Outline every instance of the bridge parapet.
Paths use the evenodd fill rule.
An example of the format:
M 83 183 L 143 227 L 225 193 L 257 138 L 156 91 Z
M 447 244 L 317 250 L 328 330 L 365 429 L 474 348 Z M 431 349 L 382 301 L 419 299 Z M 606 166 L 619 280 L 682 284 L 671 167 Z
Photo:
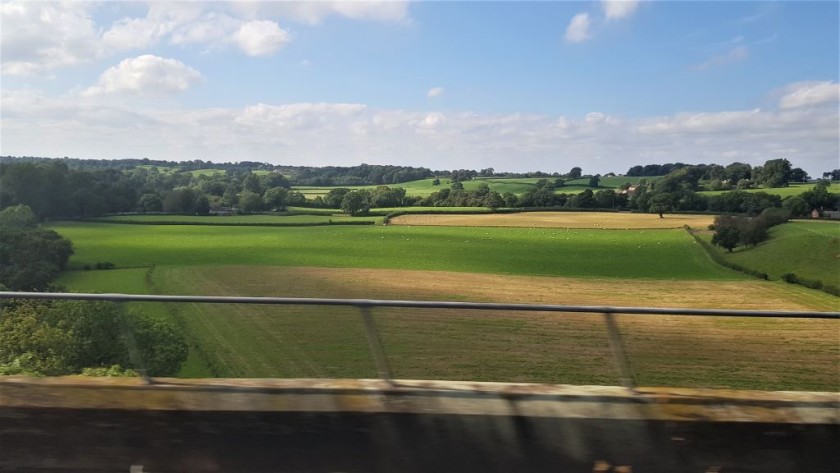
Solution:
M 744 391 L 704 389 L 644 388 L 437 381 L 313 379 L 158 379 L 151 385 L 133 378 L 34 378 L 10 377 L 0 379 L 0 447 L 0 469 L 91 471 L 193 471 L 696 471 L 700 472 L 753 471 L 769 472 L 834 471 L 840 456 L 835 445 L 840 436 L 840 393 Z

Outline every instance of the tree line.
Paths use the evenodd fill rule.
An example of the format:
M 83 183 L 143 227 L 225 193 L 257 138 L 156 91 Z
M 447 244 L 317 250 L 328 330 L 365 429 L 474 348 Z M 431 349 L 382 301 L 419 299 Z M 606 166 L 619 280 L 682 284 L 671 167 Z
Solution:
M 339 208 L 351 215 L 361 215 L 374 208 L 417 206 L 440 207 L 486 207 L 494 210 L 500 208 L 555 208 L 589 210 L 609 210 L 657 213 L 662 217 L 667 213 L 689 212 L 758 215 L 767 209 L 784 209 L 790 216 L 807 216 L 813 209 L 828 210 L 840 208 L 840 195 L 827 192 L 831 183 L 825 180 L 817 182 L 813 188 L 798 195 L 783 197 L 765 192 L 748 192 L 744 190 L 734 190 L 715 195 L 706 195 L 699 193 L 703 188 L 699 181 L 703 170 L 688 166 L 655 180 L 642 180 L 636 185 L 624 184 L 619 189 L 599 188 L 597 177 L 593 176 L 588 189 L 576 194 L 563 193 L 564 183 L 562 179 L 551 180 L 545 179 L 538 180 L 531 189 L 519 195 L 510 192 L 500 193 L 491 189 L 487 183 L 482 182 L 475 189 L 466 190 L 461 181 L 455 181 L 426 197 L 406 196 L 405 189 L 381 186 L 373 190 L 332 189 L 326 196 L 316 198 L 312 205 L 330 208 Z
M 520 195 L 496 192 L 484 183 L 471 190 L 464 189 L 463 183 L 477 178 L 499 176 L 491 167 L 477 171 L 461 169 L 438 173 L 434 183 L 439 186 L 442 178 L 448 178 L 451 184 L 425 197 L 407 196 L 403 188 L 384 184 L 370 190 L 352 190 L 338 186 L 326 195 L 309 200 L 291 187 L 297 183 L 395 181 L 428 177 L 433 173 L 425 168 L 364 165 L 348 168 L 302 168 L 291 175 L 257 168 L 271 165 L 246 161 L 217 174 L 174 172 L 135 163 L 145 160 L 119 160 L 111 169 L 101 160 L 81 165 L 81 160 L 39 160 L 27 158 L 4 158 L 0 164 L 0 209 L 19 204 L 29 206 L 38 218 L 88 218 L 110 213 L 151 212 L 197 215 L 237 211 L 246 213 L 284 209 L 288 206 L 307 206 L 343 209 L 354 216 L 371 208 L 411 206 L 512 207 L 518 208 L 555 207 L 578 209 L 611 209 L 661 213 L 687 211 L 758 214 L 765 208 L 786 206 L 793 215 L 804 215 L 814 209 L 835 209 L 838 205 L 836 195 L 819 186 L 805 194 L 784 199 L 762 192 L 743 192 L 756 186 L 778 187 L 808 176 L 784 159 L 768 160 L 763 167 L 734 162 L 727 166 L 670 164 L 630 168 L 643 173 L 671 169 L 665 176 L 642 179 L 636 186 L 628 182 L 616 189 L 600 187 L 600 175 L 584 176 L 580 167 L 539 180 L 532 188 Z M 578 194 L 564 194 L 565 181 L 587 177 L 589 188 Z M 180 163 L 181 168 L 194 170 L 217 164 L 197 161 Z M 711 196 L 699 195 L 700 190 L 727 190 L 731 192 Z

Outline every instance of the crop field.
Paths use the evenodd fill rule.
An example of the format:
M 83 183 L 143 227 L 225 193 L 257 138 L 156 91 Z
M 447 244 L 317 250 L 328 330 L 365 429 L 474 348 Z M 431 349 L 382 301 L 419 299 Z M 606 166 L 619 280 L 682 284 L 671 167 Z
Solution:
M 75 291 L 143 293 L 407 299 L 598 305 L 800 310 L 837 310 L 837 298 L 796 285 L 753 279 L 715 264 L 682 228 L 634 230 L 407 226 L 331 227 L 245 227 L 56 222 L 50 226 L 74 242 L 76 253 L 58 282 Z M 374 312 L 396 378 L 603 384 L 618 383 L 601 318 L 593 315 L 381 309 Z M 638 316 L 618 316 L 638 382 L 644 385 L 696 386 L 767 389 L 838 390 L 836 371 L 840 358 L 836 321 Z M 133 303 L 130 309 L 175 321 L 189 337 L 190 355 L 179 375 L 186 377 L 371 377 L 376 375 L 358 311 L 339 308 Z M 119 269 L 84 271 L 77 268 L 103 261 L 114 262 Z
M 714 217 L 706 215 L 667 215 L 663 219 L 654 214 L 594 212 L 528 212 L 526 213 L 513 213 L 478 215 L 403 215 L 391 219 L 389 223 L 396 225 L 504 227 L 586 228 L 609 229 L 666 229 L 681 228 L 686 225 L 695 228 L 705 228 L 714 221 Z
M 187 224 L 220 225 L 277 224 L 281 225 L 310 224 L 337 222 L 379 222 L 382 218 L 372 217 L 352 217 L 342 214 L 334 215 L 330 214 L 322 215 L 265 215 L 257 214 L 255 215 L 208 216 L 171 215 L 121 215 L 98 218 L 97 221 L 123 223 L 166 224 L 172 224 L 183 223 Z
M 737 248 L 731 254 L 722 249 L 716 249 L 722 257 L 745 267 L 766 273 L 773 279 L 779 279 L 783 273 L 793 273 L 802 278 L 822 281 L 825 284 L 840 287 L 840 223 L 815 221 L 817 222 L 797 221 L 770 228 L 770 239 L 753 248 Z M 712 234 L 708 233 L 701 236 L 710 242 Z

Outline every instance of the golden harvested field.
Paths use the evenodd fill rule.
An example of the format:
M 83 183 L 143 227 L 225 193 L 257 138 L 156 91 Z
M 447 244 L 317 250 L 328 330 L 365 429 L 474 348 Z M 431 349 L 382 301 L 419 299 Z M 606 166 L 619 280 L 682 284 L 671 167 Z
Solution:
M 591 305 L 705 307 L 744 309 L 802 309 L 837 310 L 837 298 L 796 286 L 757 280 L 731 281 L 656 281 L 518 276 L 425 271 L 272 267 L 255 270 L 252 266 L 157 268 L 154 283 L 166 293 L 447 300 Z M 600 315 L 400 309 L 378 309 L 374 311 L 396 377 L 406 379 L 457 379 L 585 384 L 617 384 L 603 321 Z M 838 321 L 618 315 L 618 319 L 639 384 L 650 386 L 685 386 L 838 391 L 840 352 Z M 370 377 L 375 375 L 358 310 L 346 308 L 246 306 L 206 306 L 192 304 L 179 306 L 176 313 L 215 375 L 237 377 Z
M 696 228 L 705 228 L 713 222 L 715 216 L 703 215 L 691 215 L 667 214 L 662 218 L 655 214 L 600 212 L 525 212 L 521 213 L 487 214 L 458 215 L 448 214 L 404 215 L 390 219 L 390 224 L 398 225 L 469 226 L 492 227 L 528 227 L 571 228 L 589 229 L 593 228 L 612 229 L 659 229 L 680 228 L 686 225 Z

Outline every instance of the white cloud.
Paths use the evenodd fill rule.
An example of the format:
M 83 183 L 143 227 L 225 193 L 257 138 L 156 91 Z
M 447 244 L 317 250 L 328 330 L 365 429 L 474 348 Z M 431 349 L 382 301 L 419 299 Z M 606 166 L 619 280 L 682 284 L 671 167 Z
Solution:
M 94 12 L 108 8 L 118 9 L 124 2 L 52 2 L 11 0 L 0 2 L 2 25 L 0 29 L 0 70 L 7 75 L 44 75 L 55 69 L 104 59 L 126 51 L 144 50 L 165 43 L 185 46 L 196 45 L 206 46 L 208 51 L 233 46 L 252 56 L 265 56 L 273 53 L 291 40 L 291 35 L 274 20 L 278 17 L 315 25 L 331 15 L 361 21 L 409 22 L 408 2 L 399 0 L 390 1 L 234 2 L 149 2 L 145 15 L 122 17 L 110 24 L 96 24 Z
M 591 112 L 585 115 L 584 120 L 587 123 L 603 123 L 608 120 L 608 116 L 600 112 Z
M 491 166 L 500 170 L 527 170 L 562 171 L 577 165 L 589 172 L 623 172 L 633 165 L 659 162 L 726 163 L 734 159 L 756 165 L 774 157 L 785 157 L 812 174 L 835 168 L 840 145 L 838 107 L 814 106 L 828 101 L 806 98 L 794 104 L 789 98 L 778 108 L 695 113 L 689 112 L 657 117 L 623 118 L 594 111 L 581 117 L 511 113 L 496 114 L 378 110 L 356 103 L 259 104 L 238 108 L 170 109 L 161 101 L 124 102 L 95 96 L 52 98 L 30 91 L 3 91 L 0 124 L 0 154 L 110 158 L 142 155 L 158 159 L 261 160 L 285 164 L 316 165 L 351 165 L 363 162 L 425 166 L 437 169 L 480 168 Z M 826 97 L 832 94 L 805 95 L 796 91 L 826 89 L 817 82 L 789 85 L 785 97 Z M 184 84 L 165 87 L 177 91 Z
M 102 73 L 97 84 L 84 91 L 83 95 L 91 96 L 107 94 L 120 94 L 150 96 L 161 96 L 183 91 L 203 79 L 200 73 L 177 60 L 150 55 L 144 55 L 126 59 Z
M 730 111 L 710 113 L 681 113 L 668 117 L 646 120 L 640 123 L 637 130 L 643 133 L 683 133 L 687 132 L 698 133 L 713 133 L 730 131 L 734 132 L 741 131 L 746 128 L 755 127 L 759 119 L 768 118 L 768 114 L 763 114 L 759 108 L 747 111 Z
M 616 20 L 631 16 L 637 9 L 639 5 L 639 1 L 635 0 L 601 0 L 601 6 L 607 20 Z
M 145 17 L 132 18 L 128 17 L 115 21 L 111 27 L 102 34 L 103 49 L 108 52 L 116 52 L 147 48 L 158 43 L 181 28 L 189 28 L 191 24 L 202 23 L 202 6 L 197 3 L 187 3 L 157 2 L 151 3 Z
M 572 18 L 566 30 L 565 39 L 568 42 L 576 43 L 584 41 L 590 38 L 589 29 L 590 25 L 589 16 L 587 13 L 579 13 Z
M 786 109 L 811 106 L 816 106 L 824 104 L 837 102 L 840 98 L 840 84 L 830 81 L 822 82 L 801 82 L 793 84 L 785 88 L 785 95 L 779 100 L 779 108 Z
M 43 2 L 0 2 L 0 16 L 2 23 L 0 30 L 0 56 L 2 60 L 2 73 L 12 75 L 27 75 L 40 74 L 57 67 L 73 65 L 88 61 L 99 54 L 99 48 L 96 28 L 89 12 L 90 4 L 86 2 L 47 3 Z
M 247 107 L 233 119 L 238 124 L 250 127 L 260 127 L 272 129 L 288 128 L 301 129 L 324 128 L 329 124 L 358 114 L 365 110 L 365 105 L 346 103 L 303 103 L 280 105 L 269 105 L 260 103 L 256 105 Z
M 444 124 L 447 120 L 446 116 L 441 113 L 429 113 L 421 120 L 416 124 L 422 129 L 430 129 L 435 128 Z
M 106 50 L 115 51 L 145 48 L 166 40 L 173 44 L 185 45 L 201 44 L 216 48 L 229 44 L 233 44 L 248 56 L 266 56 L 274 53 L 291 40 L 290 34 L 273 21 L 263 20 L 248 21 L 234 17 L 222 11 L 204 11 L 204 7 L 197 3 L 152 3 L 145 18 L 124 18 L 114 23 L 111 29 L 103 34 L 103 42 Z
M 212 48 L 221 47 L 230 42 L 232 37 L 243 23 L 243 21 L 222 13 L 210 12 L 201 16 L 201 18 L 181 26 L 173 31 L 169 36 L 169 42 L 178 45 L 188 45 L 192 44 L 201 45 L 207 45 Z
M 339 16 L 356 20 L 380 21 L 385 22 L 403 22 L 409 19 L 408 8 L 409 2 L 401 0 L 367 1 L 328 0 L 314 1 L 256 1 L 236 1 L 231 3 L 232 8 L 238 12 L 254 18 L 264 15 L 277 16 L 308 24 L 317 24 L 330 16 Z
M 266 56 L 272 54 L 292 40 L 288 32 L 280 28 L 277 23 L 270 21 L 252 21 L 242 25 L 232 37 L 233 42 L 246 54 L 250 56 Z
M 427 97 L 430 98 L 434 98 L 442 96 L 444 92 L 444 89 L 440 87 L 434 87 L 427 92 Z
M 724 66 L 744 61 L 750 57 L 750 49 L 746 46 L 738 46 L 723 54 L 714 56 L 700 64 L 693 66 L 693 69 L 701 71 Z

